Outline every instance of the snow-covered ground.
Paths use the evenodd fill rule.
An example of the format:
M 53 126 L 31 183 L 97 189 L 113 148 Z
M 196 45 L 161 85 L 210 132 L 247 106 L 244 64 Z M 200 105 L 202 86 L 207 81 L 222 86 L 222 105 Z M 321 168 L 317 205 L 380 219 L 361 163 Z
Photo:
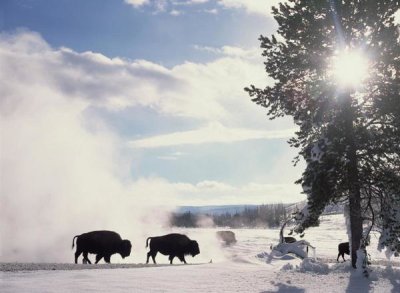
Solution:
M 238 243 L 231 247 L 221 247 L 215 237 L 216 229 L 184 229 L 174 231 L 186 233 L 189 237 L 198 241 L 200 245 L 201 254 L 193 258 L 187 256 L 188 265 L 179 265 L 177 258 L 174 265 L 168 265 L 167 257 L 159 254 L 156 258 L 160 265 L 144 265 L 145 253 L 144 248 L 133 250 L 132 256 L 121 262 L 120 256 L 114 255 L 111 260 L 115 264 L 109 265 L 54 264 L 4 263 L 0 264 L 1 274 L 0 292 L 175 292 L 400 292 L 400 259 L 386 260 L 384 253 L 375 250 L 377 238 L 372 236 L 372 245 L 369 250 L 372 260 L 372 272 L 368 280 L 353 271 L 349 261 L 342 263 L 336 263 L 337 251 L 337 243 L 347 241 L 343 215 L 333 216 L 324 216 L 320 227 L 309 229 L 304 238 L 316 247 L 316 261 L 309 259 L 302 260 L 290 255 L 284 256 L 271 252 L 270 245 L 278 243 L 279 229 L 234 229 Z

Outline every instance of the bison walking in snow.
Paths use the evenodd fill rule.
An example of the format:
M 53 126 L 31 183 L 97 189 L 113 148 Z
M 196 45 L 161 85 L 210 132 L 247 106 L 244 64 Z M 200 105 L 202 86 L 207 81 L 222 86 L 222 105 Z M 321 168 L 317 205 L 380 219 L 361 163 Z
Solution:
M 76 264 L 79 256 L 83 252 L 83 262 L 91 263 L 88 257 L 88 253 L 96 254 L 96 264 L 104 257 L 105 263 L 110 263 L 110 258 L 112 254 L 119 253 L 123 259 L 124 258 L 130 255 L 132 246 L 130 240 L 122 240 L 119 234 L 115 232 L 111 231 L 94 231 L 86 233 L 74 237 L 72 243 L 72 248 L 74 248 L 74 241 L 77 237 L 76 243 L 75 262 Z
M 154 263 L 156 263 L 155 258 L 158 252 L 164 255 L 169 255 L 170 264 L 172 264 L 174 257 L 178 257 L 180 261 L 186 264 L 185 255 L 192 255 L 192 258 L 200 253 L 198 242 L 194 240 L 190 240 L 186 235 L 178 234 L 175 233 L 162 236 L 154 237 L 148 237 L 146 241 L 146 247 L 149 247 L 148 241 L 150 240 L 150 250 L 147 254 L 147 259 L 146 263 L 148 263 L 151 256 Z
M 340 243 L 338 246 L 338 254 L 337 261 L 339 261 L 339 257 L 342 256 L 343 260 L 344 261 L 345 261 L 344 254 L 350 255 L 349 242 L 343 242 L 345 243 Z

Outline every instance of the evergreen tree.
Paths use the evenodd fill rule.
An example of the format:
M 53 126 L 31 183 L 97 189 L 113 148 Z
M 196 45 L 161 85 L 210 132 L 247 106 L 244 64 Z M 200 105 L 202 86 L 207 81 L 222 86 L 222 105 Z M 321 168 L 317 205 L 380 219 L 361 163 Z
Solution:
M 263 54 L 266 58 L 265 67 L 268 75 L 275 80 L 275 84 L 261 89 L 252 86 L 246 89 L 257 104 L 267 108 L 271 119 L 288 115 L 292 116 L 299 129 L 289 142 L 291 146 L 299 148 L 299 155 L 295 160 L 295 165 L 302 156 L 308 165 L 297 183 L 301 184 L 308 199 L 308 206 L 301 214 L 296 231 L 301 232 L 308 227 L 318 225 L 318 218 L 329 203 L 345 203 L 349 205 L 351 255 L 353 268 L 357 266 L 357 250 L 361 247 L 364 251 L 368 241 L 367 233 L 363 233 L 363 223 L 370 223 L 370 230 L 375 225 L 381 232 L 380 246 L 395 252 L 400 253 L 400 64 L 399 25 L 394 22 L 394 15 L 400 8 L 400 0 L 290 0 L 273 8 L 273 15 L 279 26 L 276 36 L 260 37 Z M 336 76 L 334 64 L 343 60 L 345 55 L 357 51 L 368 59 L 368 77 L 358 84 L 347 83 Z M 357 68 L 348 68 L 356 74 Z M 350 55 L 354 59 L 359 55 Z

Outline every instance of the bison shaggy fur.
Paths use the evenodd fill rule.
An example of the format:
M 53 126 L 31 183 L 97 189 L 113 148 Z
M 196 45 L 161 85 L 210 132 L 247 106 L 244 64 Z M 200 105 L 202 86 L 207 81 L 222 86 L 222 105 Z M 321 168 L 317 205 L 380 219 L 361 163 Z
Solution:
M 110 258 L 112 254 L 119 253 L 123 259 L 124 258 L 130 255 L 132 246 L 130 240 L 123 240 L 118 233 L 111 231 L 94 231 L 86 233 L 74 237 L 72 243 L 72 248 L 74 248 L 74 241 L 77 237 L 76 242 L 75 263 L 77 263 L 78 258 L 82 252 L 83 254 L 83 263 L 87 263 L 92 264 L 88 257 L 88 253 L 96 254 L 96 264 L 104 257 L 105 263 L 110 263 Z
M 180 261 L 186 264 L 185 255 L 192 255 L 192 258 L 200 253 L 199 246 L 197 241 L 189 239 L 186 235 L 173 233 L 162 236 L 152 237 L 148 237 L 146 241 L 146 247 L 150 246 L 150 250 L 147 254 L 147 259 L 146 263 L 148 263 L 151 255 L 154 264 L 156 262 L 155 258 L 158 252 L 164 255 L 168 255 L 169 257 L 170 264 L 172 264 L 174 257 L 178 257 Z M 150 239 L 150 245 L 148 244 Z
M 343 242 L 345 243 L 340 243 L 338 246 L 338 254 L 337 261 L 339 261 L 339 257 L 342 256 L 343 260 L 344 261 L 345 261 L 344 254 L 350 255 L 349 242 Z

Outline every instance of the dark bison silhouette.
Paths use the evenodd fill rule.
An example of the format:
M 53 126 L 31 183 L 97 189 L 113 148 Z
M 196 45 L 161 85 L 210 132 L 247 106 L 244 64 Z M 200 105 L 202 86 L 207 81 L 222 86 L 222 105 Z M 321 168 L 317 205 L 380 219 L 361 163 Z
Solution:
M 233 244 L 237 242 L 234 232 L 230 231 L 217 231 L 216 234 L 218 239 L 220 239 L 225 245 L 229 245 Z
M 96 254 L 96 264 L 104 257 L 105 263 L 110 263 L 110 258 L 112 254 L 118 253 L 124 258 L 130 255 L 132 246 L 130 240 L 122 240 L 119 234 L 115 232 L 111 231 L 94 231 L 86 233 L 74 237 L 72 243 L 72 248 L 74 248 L 74 241 L 77 237 L 76 243 L 75 262 L 76 264 L 79 256 L 83 252 L 83 263 L 91 263 L 88 257 L 88 253 Z
M 338 254 L 337 261 L 339 261 L 339 257 L 342 256 L 343 260 L 344 261 L 345 261 L 344 254 L 350 255 L 349 242 L 343 242 L 345 243 L 340 243 L 338 246 Z
M 199 246 L 197 241 L 189 239 L 186 235 L 173 233 L 168 235 L 153 237 L 148 237 L 146 241 L 146 247 L 148 247 L 148 241 L 150 240 L 150 250 L 147 254 L 147 259 L 146 264 L 148 264 L 150 256 L 152 257 L 153 263 L 157 264 L 155 258 L 158 252 L 164 255 L 169 255 L 170 264 L 172 264 L 174 257 L 178 257 L 180 261 L 186 264 L 185 255 L 192 255 L 192 258 L 200 253 Z

